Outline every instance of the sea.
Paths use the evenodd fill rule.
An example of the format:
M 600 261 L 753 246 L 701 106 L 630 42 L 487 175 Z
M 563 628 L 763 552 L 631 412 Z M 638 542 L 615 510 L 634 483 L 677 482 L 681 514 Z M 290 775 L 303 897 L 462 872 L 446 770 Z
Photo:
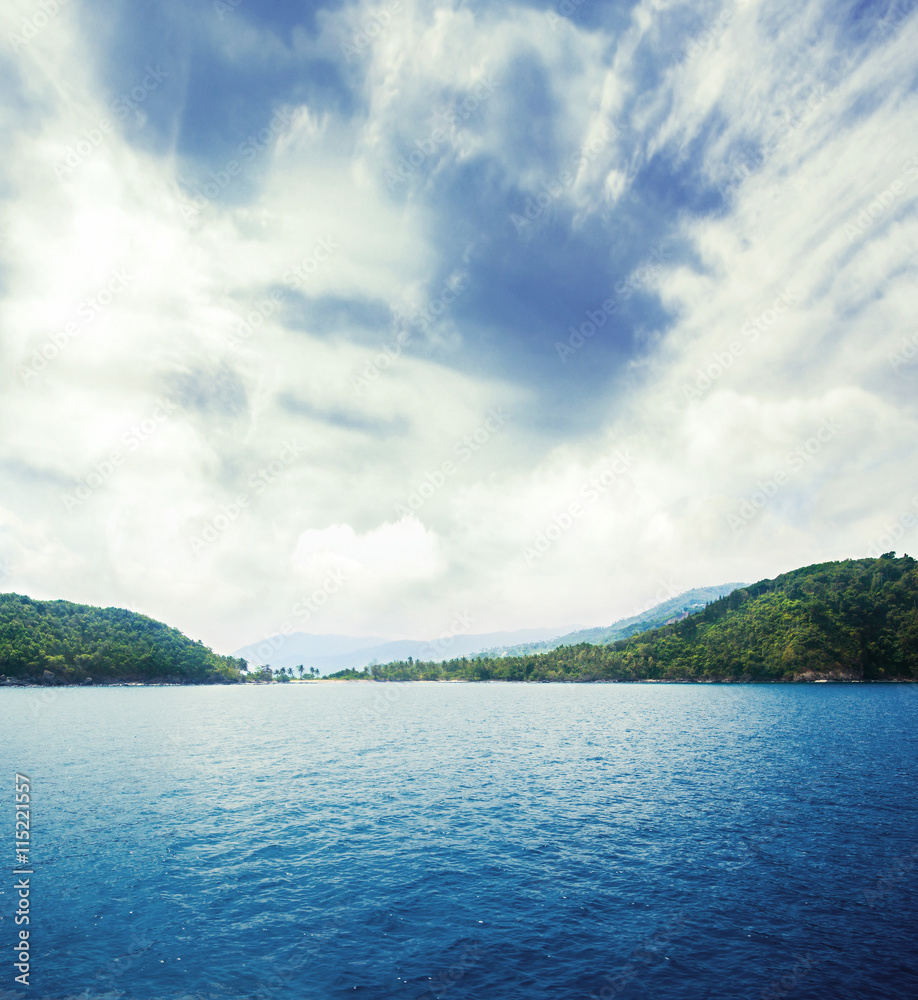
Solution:
M 73 998 L 77 1000 L 556 1000 L 792 998 L 799 1000 L 914 1000 L 918 995 L 918 691 L 915 686 L 852 684 L 774 685 L 357 683 L 222 687 L 0 689 L 0 879 L 0 998 Z M 18 900 L 14 831 L 16 774 L 30 786 L 29 986 L 15 982 Z

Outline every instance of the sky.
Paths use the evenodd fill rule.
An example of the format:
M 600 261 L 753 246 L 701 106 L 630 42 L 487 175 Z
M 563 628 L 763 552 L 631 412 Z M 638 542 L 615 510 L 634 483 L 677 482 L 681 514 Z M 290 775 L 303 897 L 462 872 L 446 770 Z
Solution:
M 813 562 L 918 550 L 918 132 L 918 18 L 913 0 L 774 3 L 743 0 L 314 3 L 298 0 L 6 0 L 0 17 L 0 590 L 138 610 L 224 652 L 287 631 L 430 639 L 451 632 L 605 625 L 695 586 L 762 579 Z

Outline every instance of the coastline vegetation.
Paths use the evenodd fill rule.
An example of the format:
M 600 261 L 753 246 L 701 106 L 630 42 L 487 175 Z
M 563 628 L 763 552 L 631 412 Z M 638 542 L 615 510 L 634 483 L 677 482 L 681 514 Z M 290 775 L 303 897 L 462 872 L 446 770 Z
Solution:
M 918 681 L 918 561 L 890 552 L 878 558 L 816 564 L 739 588 L 678 621 L 605 643 L 584 642 L 521 655 L 482 654 L 439 662 L 406 660 L 333 673 L 327 679 L 375 681 L 568 682 L 652 681 L 712 682 L 871 681 Z M 288 683 L 294 679 L 294 668 L 261 667 L 248 673 L 246 660 L 219 654 L 164 624 L 128 610 L 96 607 L 59 600 L 41 601 L 10 593 L 0 595 L 0 685 L 32 683 L 60 684 L 165 683 L 192 684 L 237 683 Z M 316 668 L 298 666 L 299 679 L 319 679 Z
M 402 661 L 329 675 L 336 679 L 369 679 L 378 681 L 437 680 L 549 682 L 632 681 L 757 682 L 835 680 L 855 681 L 918 680 L 918 561 L 888 553 L 877 559 L 846 560 L 809 566 L 737 590 L 677 622 L 604 645 L 581 643 L 533 655 L 462 658 L 441 662 Z
M 42 601 L 16 594 L 0 593 L 0 675 L 9 683 L 83 684 L 88 683 L 173 683 L 194 684 L 237 683 L 244 679 L 245 660 L 218 655 L 199 641 L 191 640 L 178 630 L 143 615 L 119 608 L 101 608 L 60 600 Z

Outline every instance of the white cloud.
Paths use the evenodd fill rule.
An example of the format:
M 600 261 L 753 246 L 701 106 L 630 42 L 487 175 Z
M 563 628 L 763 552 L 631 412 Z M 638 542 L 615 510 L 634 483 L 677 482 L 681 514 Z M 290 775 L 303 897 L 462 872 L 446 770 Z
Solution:
M 429 635 L 458 611 L 470 611 L 478 629 L 606 623 L 666 590 L 772 574 L 814 559 L 860 554 L 915 493 L 915 372 L 888 359 L 914 328 L 918 182 L 904 168 L 916 97 L 905 88 L 918 27 L 910 23 L 839 76 L 833 68 L 833 39 L 812 38 L 818 4 L 795 22 L 768 21 L 761 4 L 738 5 L 733 21 L 699 54 L 669 71 L 658 94 L 639 94 L 641 46 L 662 45 L 658 25 L 674 5 L 643 4 L 617 41 L 520 7 L 475 15 L 468 7 L 406 5 L 350 68 L 365 75 L 366 114 L 347 120 L 301 103 L 260 158 L 258 188 L 244 206 L 218 196 L 190 214 L 178 156 L 138 150 L 116 129 L 62 181 L 53 170 L 68 147 L 107 113 L 69 13 L 63 14 L 15 56 L 31 114 L 10 143 L 2 178 L 11 194 L 3 209 L 2 379 L 0 460 L 5 470 L 0 557 L 16 590 L 106 604 L 131 604 L 228 650 L 280 626 L 298 600 L 339 570 L 349 581 L 309 619 L 310 630 Z M 423 191 L 393 197 L 384 177 L 402 143 L 425 142 L 452 93 L 467 93 L 492 75 L 498 85 L 467 118 L 454 121 L 430 158 L 489 156 L 525 191 L 552 177 L 553 168 L 505 138 L 519 96 L 507 83 L 512 66 L 529 52 L 547 68 L 561 144 L 574 152 L 629 108 L 628 134 L 608 141 L 565 193 L 584 223 L 615 209 L 642 164 L 663 153 L 686 157 L 715 115 L 724 125 L 697 153 L 697 174 L 727 192 L 724 214 L 673 219 L 684 252 L 647 281 L 676 319 L 666 330 L 649 332 L 631 389 L 619 391 L 593 435 L 559 444 L 515 420 L 531 392 L 479 368 L 464 374 L 422 357 L 423 342 L 460 345 L 470 338 L 448 314 L 404 350 L 402 315 L 436 300 L 444 272 L 463 282 L 468 260 L 444 260 Z M 831 418 L 842 425 L 739 532 L 728 517 Z M 375 9 L 366 4 L 270 50 L 277 60 L 338 51 Z M 506 407 L 510 419 L 465 461 L 456 449 L 494 407 Z M 457 468 L 412 517 L 395 511 L 447 461 Z M 369 329 L 345 308 L 335 324 L 318 319 L 321 304 L 358 300 L 384 318 Z M 232 32 L 215 27 L 240 62 L 251 60 L 262 35 L 249 25 Z M 853 238 L 845 228 L 897 179 L 903 190 Z M 85 319 L 79 309 L 105 291 L 118 270 L 129 278 Z M 100 482 L 70 510 L 62 498 L 92 478 Z M 618 451 L 631 456 L 626 470 L 602 482 Z M 741 168 L 740 143 L 767 151 Z M 21 373 L 50 342 L 41 371 Z M 20 19 L 6 11 L 0 29 L 11 31 Z M 527 559 L 541 534 L 552 544 Z
M 363 534 L 359 534 L 348 524 L 335 524 L 323 529 L 308 529 L 299 535 L 292 557 L 295 568 L 305 576 L 312 576 L 330 569 L 341 568 L 347 576 L 372 575 L 374 586 L 385 587 L 406 580 L 426 580 L 434 578 L 445 569 L 437 536 L 414 517 L 406 516 L 395 523 L 385 523 Z

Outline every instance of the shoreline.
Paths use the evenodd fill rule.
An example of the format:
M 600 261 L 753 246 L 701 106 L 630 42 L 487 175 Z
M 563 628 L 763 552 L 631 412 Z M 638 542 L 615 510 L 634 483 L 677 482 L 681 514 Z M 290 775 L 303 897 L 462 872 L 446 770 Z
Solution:
M 645 684 L 749 686 L 780 685 L 790 686 L 824 684 L 845 685 L 918 685 L 918 678 L 870 679 L 811 678 L 796 680 L 740 680 L 658 679 L 624 680 L 559 680 L 543 681 L 446 679 L 442 680 L 382 680 L 343 678 L 318 678 L 308 681 L 295 680 L 283 683 L 265 681 L 215 684 L 144 681 L 123 681 L 92 683 L 58 684 L 35 682 L 0 683 L 0 689 L 28 689 L 33 690 L 135 688 L 230 688 L 238 689 L 262 687 L 311 686 L 329 684 L 381 685 L 388 684 L 442 685 L 449 684 L 499 685 L 516 684 L 529 686 L 562 685 L 578 685 Z

